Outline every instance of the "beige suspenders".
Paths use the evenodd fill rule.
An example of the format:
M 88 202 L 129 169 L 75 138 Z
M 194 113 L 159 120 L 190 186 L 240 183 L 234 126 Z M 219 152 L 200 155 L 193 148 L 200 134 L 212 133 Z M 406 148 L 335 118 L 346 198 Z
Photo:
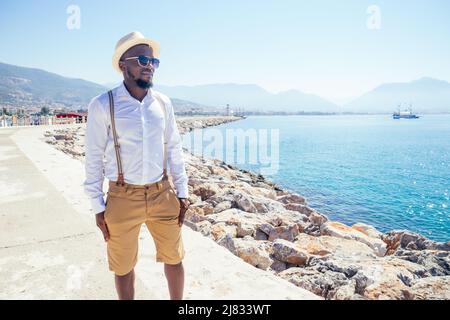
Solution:
M 117 135 L 114 118 L 114 101 L 112 91 L 108 91 L 110 112 L 111 124 L 114 141 L 115 150 L 118 169 L 118 179 L 116 183 L 118 185 L 124 186 L 125 183 L 120 154 L 120 144 L 119 146 Z M 154 93 L 154 95 L 158 101 L 163 111 L 164 116 L 165 128 L 164 137 L 163 154 L 164 152 L 163 161 L 163 180 L 168 180 L 167 169 L 167 149 L 168 125 L 167 116 L 166 112 L 165 105 L 160 96 Z

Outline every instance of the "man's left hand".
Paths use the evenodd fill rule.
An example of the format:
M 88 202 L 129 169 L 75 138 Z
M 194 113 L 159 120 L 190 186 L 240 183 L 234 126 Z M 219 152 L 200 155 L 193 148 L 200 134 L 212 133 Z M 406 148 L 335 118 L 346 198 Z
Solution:
M 180 209 L 178 222 L 179 226 L 182 226 L 184 221 L 185 216 L 185 212 L 186 212 L 190 204 L 189 200 L 186 198 L 178 198 L 180 202 Z

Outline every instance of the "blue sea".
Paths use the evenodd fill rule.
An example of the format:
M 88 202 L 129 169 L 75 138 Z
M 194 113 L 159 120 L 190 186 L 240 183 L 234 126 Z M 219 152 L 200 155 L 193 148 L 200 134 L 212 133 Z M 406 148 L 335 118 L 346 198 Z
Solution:
M 389 115 L 337 115 L 333 116 L 252 116 L 239 121 L 201 130 L 203 137 L 221 132 L 223 136 L 223 146 L 218 145 L 222 152 L 209 154 L 212 144 L 206 141 L 198 148 L 189 146 L 189 141 L 193 141 L 196 131 L 185 137 L 183 144 L 197 154 L 208 151 L 206 157 L 226 159 L 226 155 L 237 155 L 238 142 L 226 141 L 226 132 L 235 132 L 240 129 L 256 132 L 267 131 L 268 137 L 257 141 L 259 148 L 264 149 L 270 154 L 272 145 L 278 153 L 279 165 L 277 171 L 265 177 L 284 188 L 298 193 L 306 197 L 309 205 L 330 218 L 350 225 L 359 222 L 371 224 L 383 232 L 395 229 L 408 229 L 422 234 L 434 240 L 450 241 L 450 115 L 424 115 L 419 119 L 408 119 L 395 120 Z M 226 162 L 257 173 L 268 164 L 251 163 L 248 156 L 245 161 Z M 248 140 L 245 147 L 247 154 L 256 140 Z M 270 137 L 275 137 L 278 129 L 278 138 L 271 142 Z

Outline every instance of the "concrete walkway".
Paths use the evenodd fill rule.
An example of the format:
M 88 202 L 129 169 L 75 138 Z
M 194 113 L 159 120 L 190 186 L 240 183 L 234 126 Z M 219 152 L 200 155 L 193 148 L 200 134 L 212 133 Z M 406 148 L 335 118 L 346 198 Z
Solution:
M 65 126 L 7 128 L 0 131 L 0 299 L 116 299 L 113 276 L 108 270 L 106 256 L 106 245 L 94 221 L 94 216 L 90 210 L 88 200 L 83 192 L 84 169 L 82 162 L 74 159 L 42 141 L 45 130 L 54 130 Z M 318 299 L 315 295 L 275 276 L 251 266 L 211 240 L 184 226 L 183 235 L 186 249 L 185 268 L 185 299 Z M 155 248 L 147 229 L 141 228 L 139 261 L 136 267 L 136 299 L 169 299 L 162 263 L 155 263 Z

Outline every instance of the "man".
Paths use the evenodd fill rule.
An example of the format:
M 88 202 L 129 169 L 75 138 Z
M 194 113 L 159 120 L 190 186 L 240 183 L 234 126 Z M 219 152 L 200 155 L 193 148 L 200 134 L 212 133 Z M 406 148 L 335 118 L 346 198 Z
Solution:
M 133 32 L 118 40 L 113 58 L 113 67 L 123 75 L 123 83 L 109 92 L 96 97 L 89 103 L 85 149 L 86 159 L 85 166 L 86 172 L 85 191 L 90 198 L 97 225 L 102 232 L 107 245 L 109 269 L 115 273 L 115 284 L 119 299 L 134 299 L 134 267 L 137 261 L 139 232 L 141 225 L 145 223 L 153 238 L 156 248 L 156 262 L 163 262 L 171 299 L 182 299 L 184 284 L 184 269 L 182 263 L 185 254 L 181 234 L 185 213 L 189 205 L 188 196 L 187 176 L 183 159 L 181 140 L 170 99 L 166 96 L 152 89 L 154 72 L 159 65 L 159 44 L 137 32 Z M 110 181 L 106 203 L 103 197 L 103 186 L 104 176 Z M 170 172 L 176 192 L 166 173 L 166 162 Z

